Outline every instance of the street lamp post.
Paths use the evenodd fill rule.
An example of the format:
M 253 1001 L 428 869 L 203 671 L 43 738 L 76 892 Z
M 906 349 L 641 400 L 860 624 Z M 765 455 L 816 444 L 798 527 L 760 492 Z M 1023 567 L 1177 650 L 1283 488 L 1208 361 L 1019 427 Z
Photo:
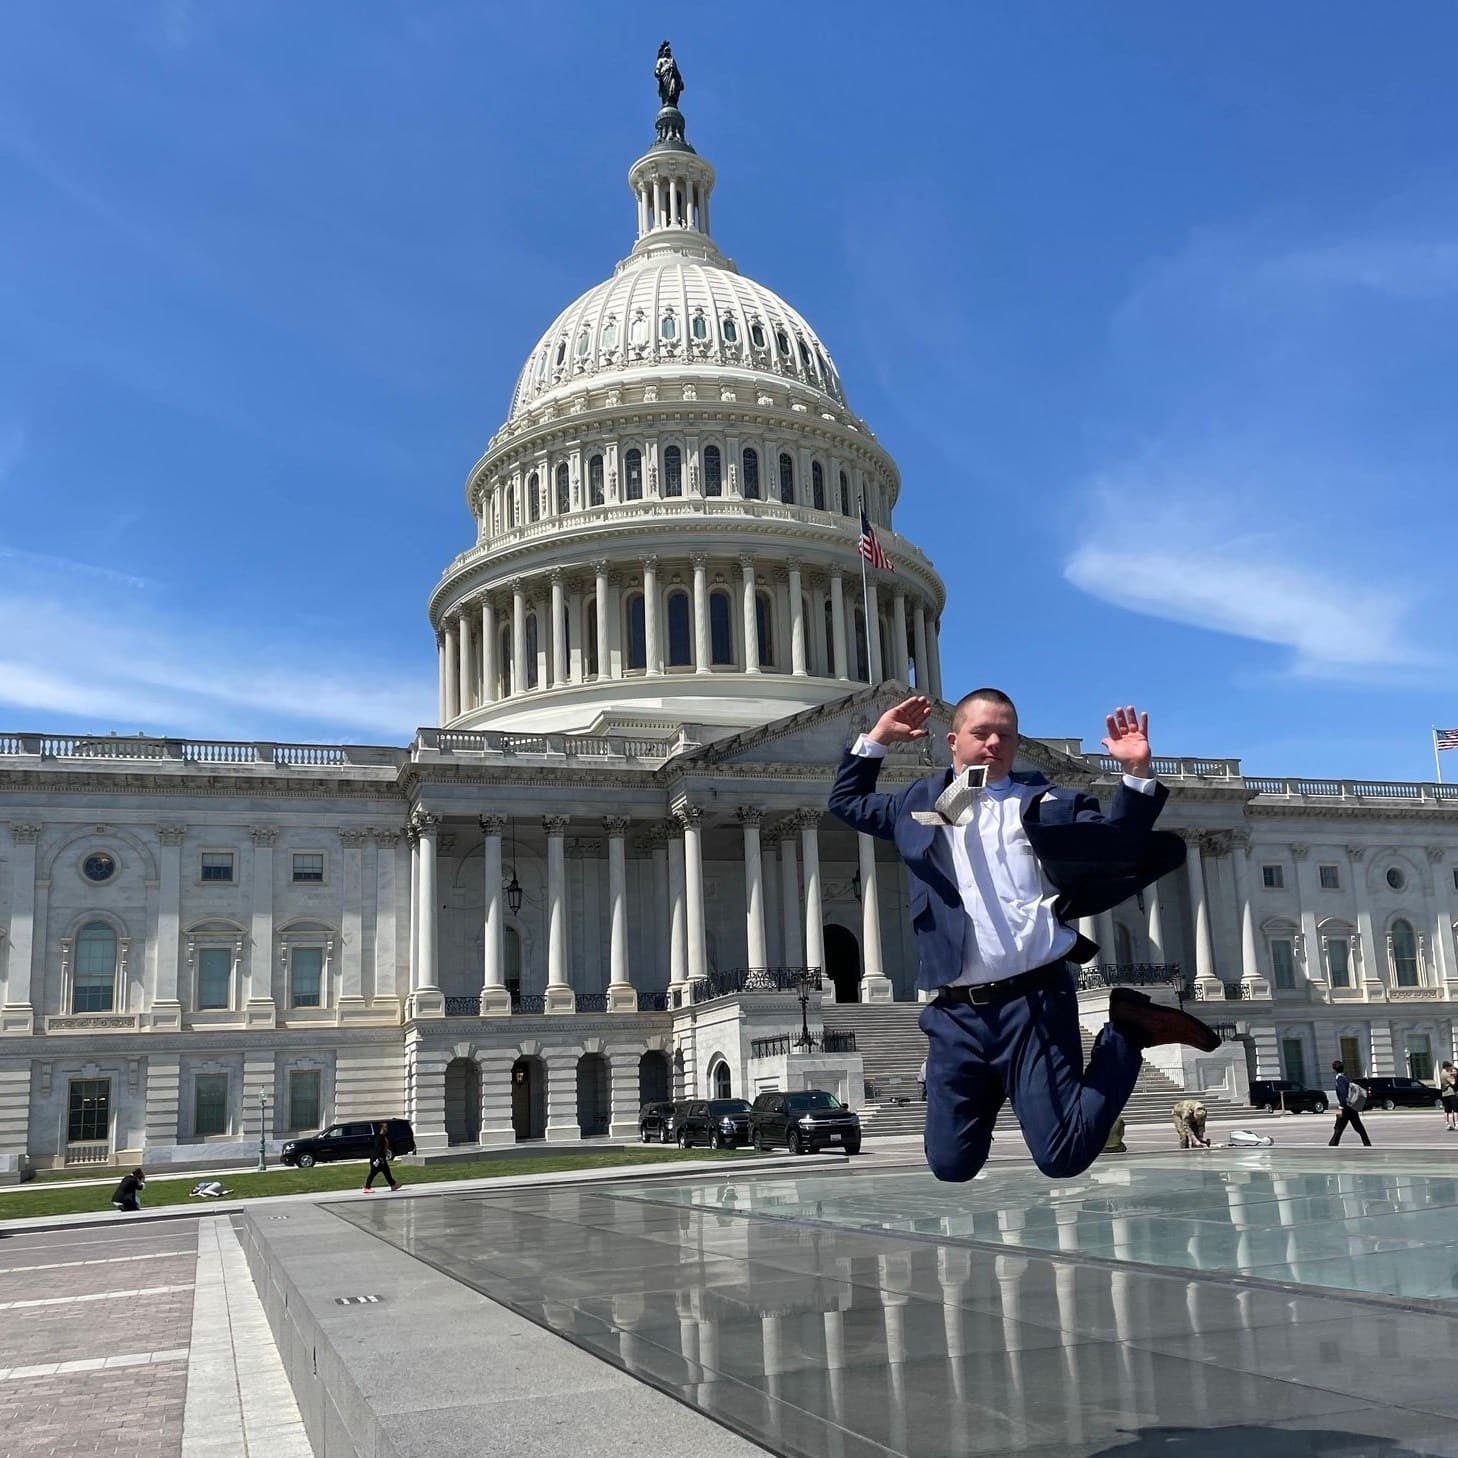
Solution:
M 808 1028 L 808 1012 L 809 992 L 812 980 L 808 970 L 803 970 L 797 975 L 798 995 L 802 1012 L 802 1026 L 801 1033 L 794 1043 L 795 1048 L 814 1049 L 815 1041 Z
M 262 1173 L 266 1171 L 266 1165 L 267 1095 L 261 1091 L 258 1096 L 260 1125 L 258 1162 L 257 1167 L 257 1172 Z

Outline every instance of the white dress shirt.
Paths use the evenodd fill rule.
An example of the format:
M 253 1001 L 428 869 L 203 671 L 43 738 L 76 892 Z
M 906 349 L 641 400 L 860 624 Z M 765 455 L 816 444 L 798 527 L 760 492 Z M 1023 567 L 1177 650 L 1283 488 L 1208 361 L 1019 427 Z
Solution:
M 1022 822 L 1022 800 L 1011 777 L 988 783 L 974 801 L 974 818 L 965 826 L 944 825 L 939 833 L 947 837 L 962 904 L 969 922 L 964 939 L 962 971 L 952 985 L 987 984 L 1040 967 L 1066 956 L 1077 940 L 1077 933 L 1057 920 L 1052 909 L 1057 894 L 1045 877 Z M 859 757 L 884 758 L 887 749 L 862 735 L 851 749 Z M 1158 781 L 1124 775 L 1124 784 L 1133 791 L 1153 795 Z

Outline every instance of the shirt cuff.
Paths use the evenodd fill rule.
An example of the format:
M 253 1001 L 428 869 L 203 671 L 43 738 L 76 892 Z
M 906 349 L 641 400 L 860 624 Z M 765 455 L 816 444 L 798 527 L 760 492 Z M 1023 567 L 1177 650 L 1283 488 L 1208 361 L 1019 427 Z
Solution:
M 1142 779 L 1125 773 L 1122 777 L 1123 785 L 1132 791 L 1151 797 L 1155 793 L 1158 783 L 1157 778 Z
M 866 735 L 861 734 L 850 749 L 853 756 L 877 759 L 885 758 L 887 754 L 887 747 L 869 739 Z

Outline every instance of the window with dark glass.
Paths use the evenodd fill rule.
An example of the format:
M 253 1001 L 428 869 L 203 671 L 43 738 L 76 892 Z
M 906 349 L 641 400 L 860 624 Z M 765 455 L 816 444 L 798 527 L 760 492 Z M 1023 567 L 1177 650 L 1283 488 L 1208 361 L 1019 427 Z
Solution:
M 1290 938 L 1278 937 L 1270 940 L 1270 948 L 1274 985 L 1279 989 L 1292 989 L 1295 985 L 1294 945 Z
M 788 357 L 790 354 L 790 345 L 788 337 L 783 329 L 777 329 L 775 333 L 776 342 L 780 355 Z
M 839 476 L 840 510 L 842 515 L 848 516 L 851 514 L 850 493 L 848 477 L 846 471 L 840 471 Z
M 509 626 L 504 626 L 499 630 L 497 660 L 499 667 L 502 694 L 506 697 L 510 696 L 513 690 L 512 678 L 514 665 L 513 658 L 511 630 Z
M 766 336 L 762 326 L 757 321 L 751 325 L 750 337 L 753 348 L 762 351 L 766 349 Z
M 732 604 L 729 592 L 715 589 L 710 595 L 709 604 L 711 664 L 715 666 L 728 666 L 733 664 Z
M 72 1011 L 77 1013 L 111 1011 L 114 1003 L 117 956 L 117 938 L 111 927 L 103 922 L 93 922 L 84 926 L 77 935 L 74 947 L 75 962 L 72 991 Z
M 67 1140 L 72 1143 L 105 1141 L 109 1139 L 109 1105 L 110 1079 L 75 1079 L 70 1082 L 68 1092 Z
M 290 1132 L 314 1130 L 319 1127 L 321 1120 L 321 1070 L 295 1070 L 291 1071 L 288 1076 L 288 1103 L 287 1128 Z
M 82 863 L 82 872 L 87 879 L 97 884 L 103 884 L 112 878 L 116 870 L 116 860 L 107 852 L 93 852 L 85 857 Z
M 539 643 L 537 618 L 535 612 L 526 616 L 525 627 L 526 688 L 530 690 L 538 687 L 539 677 L 539 667 L 538 663 Z
M 839 671 L 836 663 L 835 651 L 834 616 L 832 603 L 827 597 L 824 608 L 826 653 L 827 657 L 827 676 L 835 676 Z
M 1419 965 L 1417 939 L 1411 923 L 1400 918 L 1392 923 L 1390 936 L 1392 961 L 1396 985 L 1400 987 L 1414 987 L 1419 985 Z
M 721 333 L 725 342 L 732 344 L 737 342 L 738 336 L 737 323 L 732 315 L 725 315 L 721 323 Z
M 297 852 L 292 855 L 292 882 L 297 883 L 322 883 L 325 878 L 325 858 L 323 853 L 309 852 Z
M 813 378 L 815 373 L 814 367 L 808 350 L 803 340 L 797 339 L 798 352 L 802 367 L 805 373 Z
M 224 1073 L 196 1074 L 194 1086 L 194 1136 L 199 1138 L 226 1134 L 228 1130 L 228 1075 Z
M 1319 883 L 1321 889 L 1334 890 L 1340 889 L 1340 867 L 1335 864 L 1324 864 L 1319 866 Z
M 631 448 L 624 455 L 624 468 L 625 500 L 641 500 L 643 495 L 642 452 L 636 448 Z
M 668 497 L 678 497 L 682 495 L 683 486 L 682 475 L 682 451 L 678 445 L 669 445 L 663 451 L 664 473 L 664 495 Z
M 696 313 L 691 322 L 691 330 L 692 338 L 696 341 L 703 341 L 707 339 L 708 335 L 707 322 L 703 315 Z
M 722 456 L 719 447 L 714 444 L 704 447 L 703 456 L 704 485 L 705 495 L 717 497 L 722 495 Z
M 290 980 L 291 1006 L 298 1008 L 322 1007 L 322 975 L 325 949 L 321 946 L 301 946 L 290 949 Z
M 1282 889 L 1284 884 L 1283 867 L 1277 864 L 1267 864 L 1262 866 L 1262 881 L 1264 889 Z
M 677 336 L 677 322 L 672 314 L 666 314 L 661 318 L 660 329 L 661 338 L 666 341 L 674 341 Z
M 669 665 L 675 667 L 693 666 L 690 598 L 686 592 L 680 591 L 669 595 L 667 606 Z
M 576 345 L 576 354 L 578 358 L 585 358 L 589 352 L 590 344 L 590 339 L 589 332 L 584 328 L 579 334 Z
M 750 499 L 759 499 L 760 495 L 759 460 L 757 452 L 753 447 L 746 447 L 743 452 L 743 497 Z
M 227 1009 L 230 1005 L 233 952 L 231 946 L 203 946 L 198 949 L 197 988 L 197 1006 L 199 1010 Z
M 781 501 L 786 504 L 793 504 L 795 499 L 795 489 L 793 464 L 791 456 L 787 453 L 781 453 L 778 460 L 780 495 Z
M 857 607 L 854 614 L 855 641 L 854 650 L 856 665 L 855 678 L 860 681 L 868 683 L 870 678 L 866 632 L 866 621 L 863 611 Z
M 760 666 L 765 667 L 773 667 L 775 662 L 772 606 L 768 594 L 758 593 L 755 600 L 757 640 Z
M 516 524 L 516 495 L 514 486 L 509 485 L 506 489 L 504 500 L 504 512 L 503 529 L 509 529 Z
M 567 344 L 564 337 L 558 344 L 554 362 L 559 369 L 565 360 Z
M 820 461 L 812 461 L 812 506 L 818 510 L 825 510 L 825 494 L 824 471 Z
M 627 669 L 643 671 L 646 667 L 646 640 L 645 603 L 642 593 L 633 593 L 627 601 Z
M 591 506 L 600 506 L 605 503 L 604 480 L 604 462 L 601 454 L 596 454 L 591 457 L 589 464 L 589 498 Z
M 555 477 L 556 495 L 556 510 L 559 515 L 567 514 L 570 510 L 570 474 L 568 464 L 563 462 L 556 467 Z
M 540 518 L 540 486 L 538 477 L 535 472 L 528 476 L 526 485 L 528 516 L 528 521 L 535 522 Z
M 595 598 L 587 603 L 584 649 L 585 648 L 588 676 L 595 677 L 599 674 L 597 616 L 597 604 Z
M 234 879 L 234 858 L 232 852 L 202 852 L 200 860 L 200 878 L 202 882 L 219 883 L 231 883 Z
M 1328 937 L 1325 943 L 1329 980 L 1331 986 L 1345 988 L 1351 985 L 1350 958 L 1351 949 L 1349 938 L 1341 936 Z

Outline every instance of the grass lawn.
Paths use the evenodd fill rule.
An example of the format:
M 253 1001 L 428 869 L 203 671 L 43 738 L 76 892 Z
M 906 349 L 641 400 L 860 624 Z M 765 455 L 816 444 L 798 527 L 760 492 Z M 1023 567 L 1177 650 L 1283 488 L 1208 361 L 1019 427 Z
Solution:
M 753 1153 L 748 1150 L 722 1152 L 658 1147 L 597 1152 L 524 1155 L 513 1153 L 421 1166 L 397 1166 L 396 1177 L 408 1185 L 468 1179 L 483 1179 L 628 1166 L 653 1163 L 720 1161 Z M 265 1172 L 233 1174 L 221 1178 L 233 1198 L 244 1199 L 278 1195 L 360 1189 L 368 1167 L 367 1161 L 350 1161 L 301 1169 L 278 1166 Z M 57 1181 L 0 1195 L 0 1220 L 88 1212 L 115 1214 L 109 1201 L 114 1184 L 69 1188 Z M 148 1180 L 143 1197 L 144 1209 L 178 1206 L 207 1207 L 225 1202 L 189 1198 L 189 1192 L 199 1180 L 212 1177 L 204 1170 Z M 375 1187 L 388 1195 L 388 1187 L 378 1180 Z

